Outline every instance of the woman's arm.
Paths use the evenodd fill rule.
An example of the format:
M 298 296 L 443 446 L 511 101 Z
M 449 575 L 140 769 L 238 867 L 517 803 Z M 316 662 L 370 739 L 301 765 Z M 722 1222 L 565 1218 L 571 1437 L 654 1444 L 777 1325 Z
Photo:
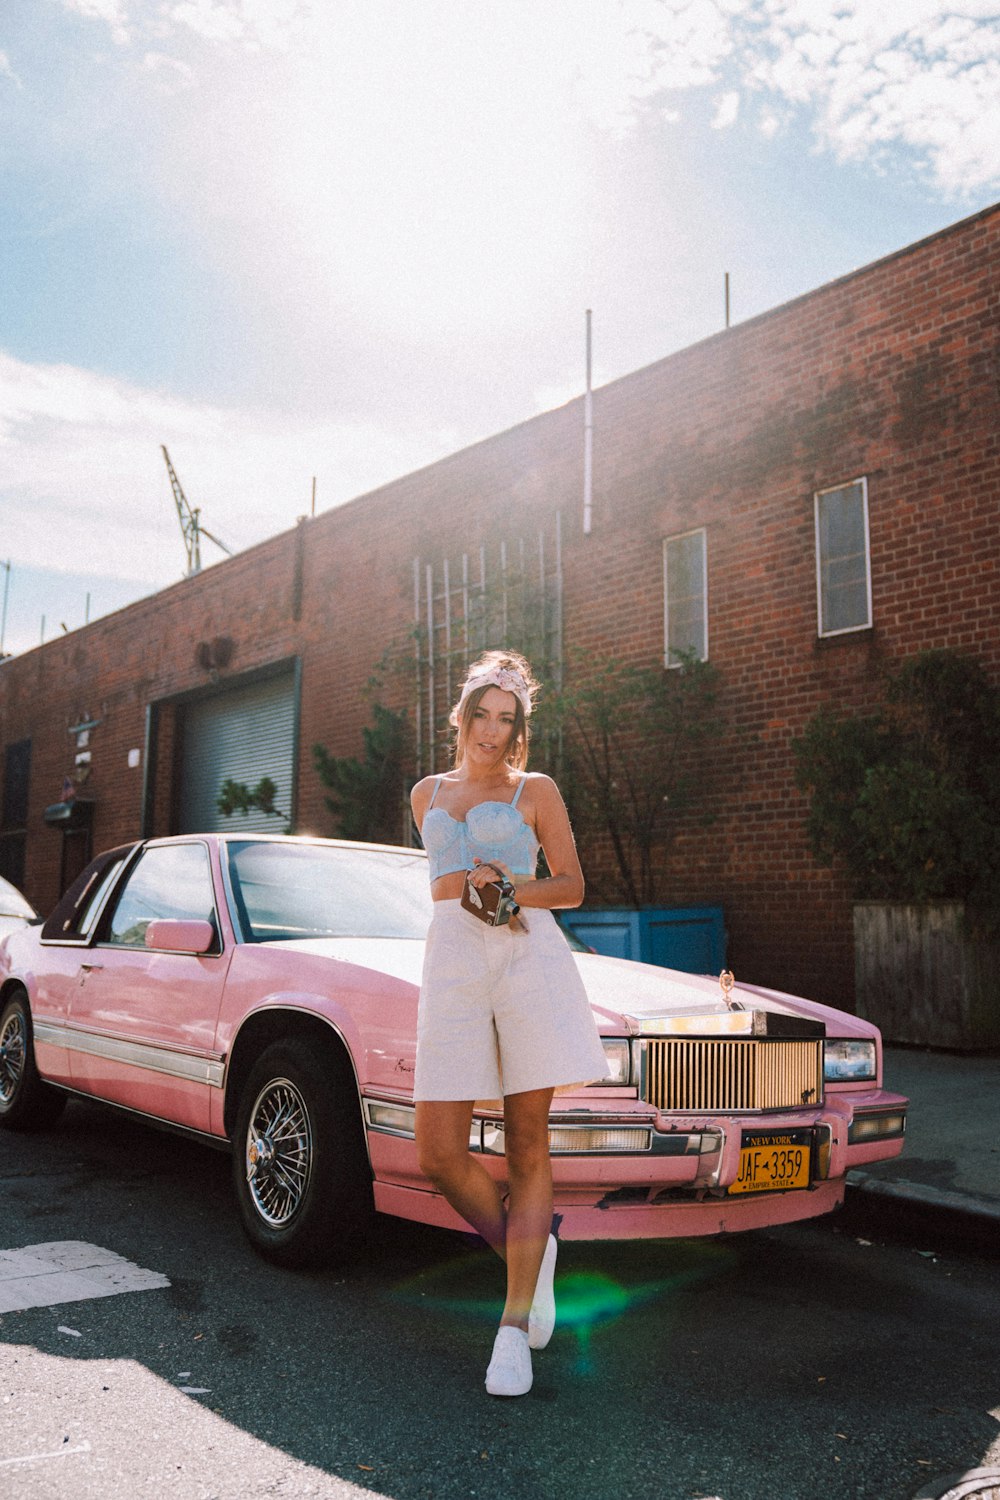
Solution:
M 585 883 L 567 811 L 558 787 L 550 777 L 540 774 L 532 776 L 530 781 L 532 822 L 551 874 L 541 879 L 521 877 L 515 880 L 506 866 L 496 865 L 514 883 L 517 902 L 524 908 L 565 909 L 578 907 L 584 899 Z M 483 865 L 481 878 L 474 881 L 477 885 L 494 878 L 492 867 Z

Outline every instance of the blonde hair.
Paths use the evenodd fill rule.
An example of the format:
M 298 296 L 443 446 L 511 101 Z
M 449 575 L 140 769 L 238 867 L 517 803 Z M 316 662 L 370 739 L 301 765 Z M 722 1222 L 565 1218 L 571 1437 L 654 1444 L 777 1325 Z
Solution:
M 483 654 L 469 667 L 458 702 L 452 710 L 449 721 L 456 731 L 454 746 L 454 763 L 457 769 L 463 763 L 475 713 L 485 693 L 494 685 L 512 693 L 515 700 L 514 721 L 509 742 L 502 758 L 514 771 L 523 771 L 527 764 L 530 733 L 528 722 L 538 684 L 526 659 L 517 652 L 494 650 Z M 508 685 L 511 675 L 519 680 L 518 685 Z

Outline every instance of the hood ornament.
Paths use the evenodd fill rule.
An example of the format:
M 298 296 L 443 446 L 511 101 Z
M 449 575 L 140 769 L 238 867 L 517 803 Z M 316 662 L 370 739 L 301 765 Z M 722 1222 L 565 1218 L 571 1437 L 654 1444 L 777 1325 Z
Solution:
M 732 992 L 735 986 L 735 978 L 733 972 L 728 970 L 724 970 L 720 973 L 719 980 L 725 1002 L 730 1011 L 743 1011 L 745 1008 L 740 1001 L 732 999 Z

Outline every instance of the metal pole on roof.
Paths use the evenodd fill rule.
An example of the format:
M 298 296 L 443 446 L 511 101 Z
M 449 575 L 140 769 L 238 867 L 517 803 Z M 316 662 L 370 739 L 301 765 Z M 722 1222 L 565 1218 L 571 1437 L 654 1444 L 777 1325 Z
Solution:
M 592 383 L 592 310 L 586 309 L 586 387 L 584 407 L 584 491 L 583 514 L 583 533 L 588 536 L 591 532 L 592 516 L 592 456 L 593 440 Z
M 11 562 L 9 558 L 5 563 L 0 564 L 5 569 L 5 579 L 2 612 L 0 619 L 0 658 L 4 657 L 4 644 L 7 610 Z
M 423 770 L 422 708 L 423 704 L 422 673 L 422 665 L 420 645 L 420 568 L 419 559 L 415 557 L 413 561 L 414 611 L 415 677 L 416 687 L 415 712 L 416 766 L 417 779 L 422 778 Z
M 730 277 L 728 271 L 724 273 L 724 289 L 725 311 L 725 328 L 730 328 Z

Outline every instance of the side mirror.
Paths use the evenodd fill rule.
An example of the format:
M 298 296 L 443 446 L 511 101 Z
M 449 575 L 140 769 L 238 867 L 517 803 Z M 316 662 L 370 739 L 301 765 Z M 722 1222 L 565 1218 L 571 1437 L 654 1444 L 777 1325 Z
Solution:
M 207 920 L 153 919 L 147 926 L 144 939 L 146 948 L 199 955 L 208 953 L 215 946 L 215 930 L 213 924 Z

